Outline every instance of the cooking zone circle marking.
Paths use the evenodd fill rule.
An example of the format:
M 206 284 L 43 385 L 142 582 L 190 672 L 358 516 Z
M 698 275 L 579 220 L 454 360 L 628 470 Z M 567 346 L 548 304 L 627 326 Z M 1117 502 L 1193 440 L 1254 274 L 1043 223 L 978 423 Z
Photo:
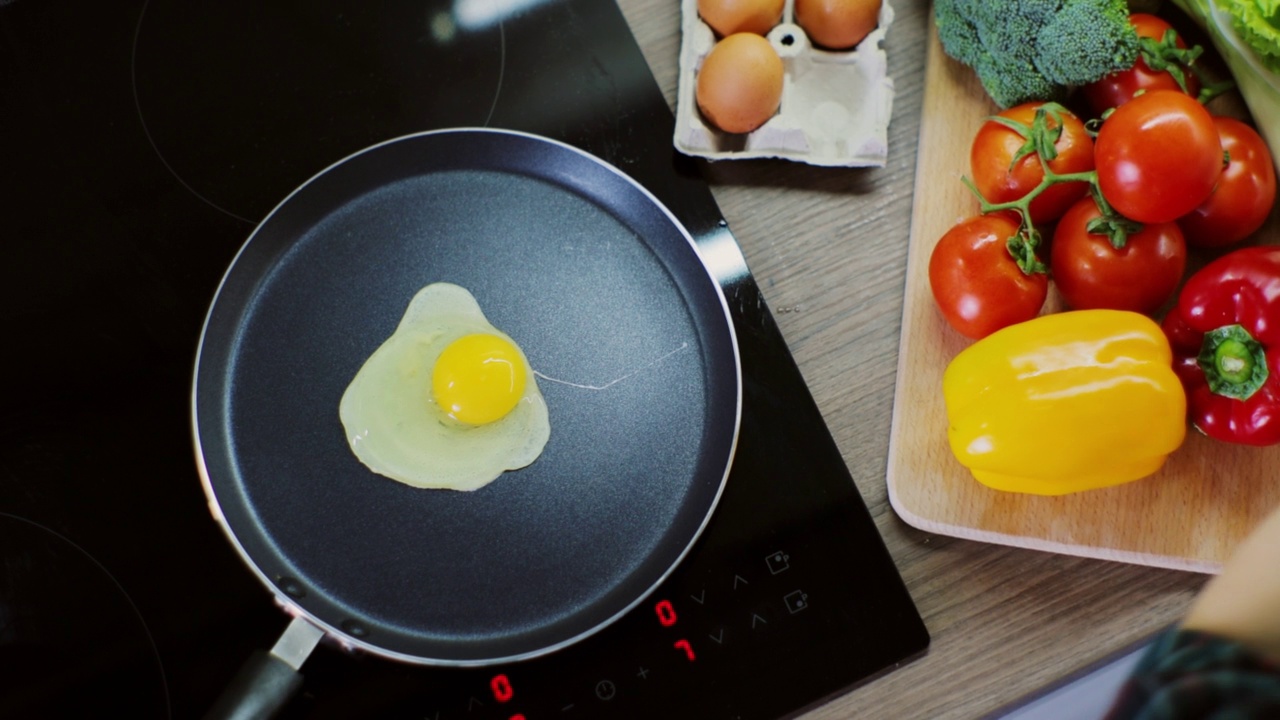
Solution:
M 118 577 L 83 546 L 41 522 L 0 511 L 0 564 L 6 571 L 0 578 L 0 649 L 26 648 L 21 661 L 6 672 L 7 696 L 2 706 L 11 710 L 29 709 L 28 701 L 45 710 L 52 709 L 41 702 L 39 681 L 29 688 L 26 684 L 40 678 L 42 671 L 83 673 L 86 678 L 77 693 L 67 693 L 56 705 L 67 715 L 128 713 L 131 717 L 173 717 L 169 681 L 152 631 L 137 604 Z M 94 668 L 99 668 L 96 681 L 87 680 Z M 109 683 L 109 689 L 96 683 Z
M 208 205 L 245 223 L 257 223 L 279 199 L 334 161 L 389 138 L 446 126 L 488 127 L 500 100 L 507 54 L 506 32 L 502 21 L 478 27 L 459 22 L 453 0 L 428 0 L 424 3 L 372 4 L 351 0 L 321 0 L 287 8 L 245 0 L 193 5 L 169 0 L 146 0 L 136 22 L 130 65 L 133 98 L 143 133 L 161 163 L 184 188 Z M 380 39 L 375 45 L 360 41 L 370 31 Z

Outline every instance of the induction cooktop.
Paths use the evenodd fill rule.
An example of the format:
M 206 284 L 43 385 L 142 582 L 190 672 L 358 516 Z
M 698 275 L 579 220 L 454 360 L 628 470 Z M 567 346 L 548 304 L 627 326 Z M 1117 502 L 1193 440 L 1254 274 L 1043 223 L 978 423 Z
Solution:
M 541 658 L 499 667 L 446 669 L 396 663 L 323 643 L 303 666 L 304 689 L 280 714 L 287 718 L 408 718 L 438 720 L 536 718 L 775 718 L 795 715 L 923 653 L 929 636 L 695 162 L 671 149 L 673 118 L 617 6 L 602 0 L 435 0 L 187 3 L 176 0 L 0 0 L 0 171 L 4 179 L 0 311 L 7 337 L 3 363 L 11 388 L 0 413 L 0 650 L 0 717 L 201 717 L 253 650 L 269 647 L 288 622 L 212 521 L 193 458 L 190 424 L 191 373 L 202 321 L 224 270 L 257 223 L 297 185 L 340 158 L 387 139 L 431 129 L 461 126 L 503 128 L 547 136 L 591 152 L 637 179 L 679 218 L 717 269 L 740 345 L 744 396 L 740 440 L 724 494 L 702 537 L 664 583 L 632 612 L 588 639 Z

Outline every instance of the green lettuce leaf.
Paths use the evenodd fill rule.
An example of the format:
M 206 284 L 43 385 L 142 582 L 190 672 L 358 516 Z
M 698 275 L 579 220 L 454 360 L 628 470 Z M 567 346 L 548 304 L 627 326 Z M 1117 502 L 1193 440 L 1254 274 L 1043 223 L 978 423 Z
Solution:
M 1232 27 L 1245 44 L 1252 48 L 1264 66 L 1273 72 L 1280 71 L 1280 16 L 1280 0 L 1220 0 L 1218 9 L 1230 17 Z

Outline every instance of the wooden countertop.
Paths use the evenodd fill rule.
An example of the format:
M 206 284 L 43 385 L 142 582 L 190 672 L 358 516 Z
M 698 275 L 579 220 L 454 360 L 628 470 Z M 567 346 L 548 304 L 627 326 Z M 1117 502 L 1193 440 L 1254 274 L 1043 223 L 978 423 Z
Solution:
M 896 89 L 886 168 L 838 170 L 770 159 L 701 163 L 719 205 L 747 260 L 931 634 L 928 654 L 805 715 L 805 720 L 858 717 L 902 720 L 982 717 L 1133 644 L 1178 619 L 1207 577 L 1197 574 L 999 546 L 924 533 L 904 524 L 889 505 L 885 480 L 894 394 L 922 100 L 930 4 L 925 0 L 894 0 L 895 18 L 884 43 Z M 671 0 L 618 0 L 670 105 L 675 106 L 680 41 L 680 4 Z

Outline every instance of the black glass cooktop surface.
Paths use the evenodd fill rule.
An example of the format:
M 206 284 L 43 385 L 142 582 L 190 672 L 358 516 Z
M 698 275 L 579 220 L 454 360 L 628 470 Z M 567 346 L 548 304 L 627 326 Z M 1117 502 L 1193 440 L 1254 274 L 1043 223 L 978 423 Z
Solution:
M 296 186 L 342 157 L 389 138 L 445 126 L 508 128 L 550 137 L 585 149 L 633 176 L 679 217 L 714 264 L 730 307 L 741 352 L 744 396 L 740 441 L 723 497 L 700 540 L 662 586 L 622 620 L 577 644 L 538 659 L 497 667 L 447 670 L 397 663 L 323 643 L 303 666 L 304 689 L 281 713 L 286 718 L 776 718 L 795 714 L 916 656 L 927 647 L 928 635 L 696 165 L 671 149 L 672 116 L 616 5 L 598 0 L 439 0 L 187 3 L 176 0 L 6 0 L 0 4 L 0 167 L 4 220 L 0 286 L 7 391 L 0 424 L 0 717 L 200 717 L 253 650 L 269 648 L 288 621 L 212 521 L 196 469 L 190 429 L 191 372 L 204 315 L 227 265 L 258 222 Z

